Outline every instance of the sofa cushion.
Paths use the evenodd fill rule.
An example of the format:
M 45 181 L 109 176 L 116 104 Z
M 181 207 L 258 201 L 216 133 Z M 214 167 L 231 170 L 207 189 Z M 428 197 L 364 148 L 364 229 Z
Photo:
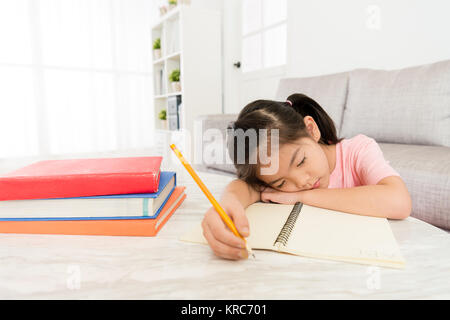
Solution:
M 302 93 L 314 99 L 328 114 L 331 117 L 335 124 L 338 135 L 339 135 L 344 107 L 346 100 L 348 81 L 348 72 L 340 73 L 313 77 L 301 78 L 285 78 L 280 80 L 276 95 L 276 101 L 285 101 L 288 96 L 294 93 Z
M 450 146 L 450 60 L 431 64 L 391 71 L 364 69 L 360 69 L 350 72 L 347 102 L 345 107 L 342 128 L 339 136 L 350 137 L 361 133 L 374 138 L 379 142 L 411 144 Z
M 450 230 L 450 148 L 446 147 L 415 145 L 379 143 L 381 149 L 385 158 L 396 171 L 400 174 L 406 185 L 411 195 L 413 206 L 411 216 L 422 220 L 439 227 Z

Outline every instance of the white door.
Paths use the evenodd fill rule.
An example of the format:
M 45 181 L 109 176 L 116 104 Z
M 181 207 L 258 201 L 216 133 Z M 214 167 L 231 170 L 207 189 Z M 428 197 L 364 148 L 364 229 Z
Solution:
M 248 103 L 257 99 L 274 99 L 279 79 L 286 75 L 287 47 L 287 0 L 226 0 L 224 5 L 224 113 L 237 113 Z

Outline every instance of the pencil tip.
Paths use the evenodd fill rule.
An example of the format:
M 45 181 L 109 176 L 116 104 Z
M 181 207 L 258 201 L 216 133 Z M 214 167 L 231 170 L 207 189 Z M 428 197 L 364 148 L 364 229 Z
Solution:
M 248 257 L 251 255 L 254 259 L 255 257 L 255 255 L 253 251 L 249 245 L 247 244 L 249 243 L 246 243 L 246 248 L 248 253 Z

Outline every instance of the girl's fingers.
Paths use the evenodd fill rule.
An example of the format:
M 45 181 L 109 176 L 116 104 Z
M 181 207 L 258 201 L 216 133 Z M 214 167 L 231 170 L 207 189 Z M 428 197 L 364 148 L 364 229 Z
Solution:
M 272 200 L 273 198 L 273 194 L 269 193 L 262 193 L 261 196 L 261 200 L 264 202 L 268 202 Z
M 228 245 L 217 239 L 211 231 L 211 229 L 207 224 L 203 229 L 203 234 L 205 238 L 208 242 L 213 251 L 216 255 L 227 259 L 236 260 L 240 259 L 244 257 L 240 252 L 246 251 L 246 249 L 239 248 Z
M 210 212 L 208 217 L 205 221 L 206 226 L 217 241 L 219 241 L 224 244 L 232 247 L 239 248 L 244 245 L 244 241 L 232 233 L 222 220 L 218 213 L 214 212 Z

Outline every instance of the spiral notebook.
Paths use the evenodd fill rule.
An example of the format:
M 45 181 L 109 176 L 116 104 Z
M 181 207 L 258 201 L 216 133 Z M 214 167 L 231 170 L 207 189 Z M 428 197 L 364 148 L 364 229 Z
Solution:
M 269 250 L 312 258 L 323 259 L 396 268 L 404 268 L 405 261 L 400 252 L 398 245 L 386 218 L 364 216 L 310 206 L 300 203 L 291 205 L 258 202 L 249 206 L 245 211 L 250 225 L 250 236 L 246 239 L 252 249 L 258 249 Z M 202 231 L 201 225 L 197 225 L 194 229 L 180 237 L 181 241 L 207 244 Z

